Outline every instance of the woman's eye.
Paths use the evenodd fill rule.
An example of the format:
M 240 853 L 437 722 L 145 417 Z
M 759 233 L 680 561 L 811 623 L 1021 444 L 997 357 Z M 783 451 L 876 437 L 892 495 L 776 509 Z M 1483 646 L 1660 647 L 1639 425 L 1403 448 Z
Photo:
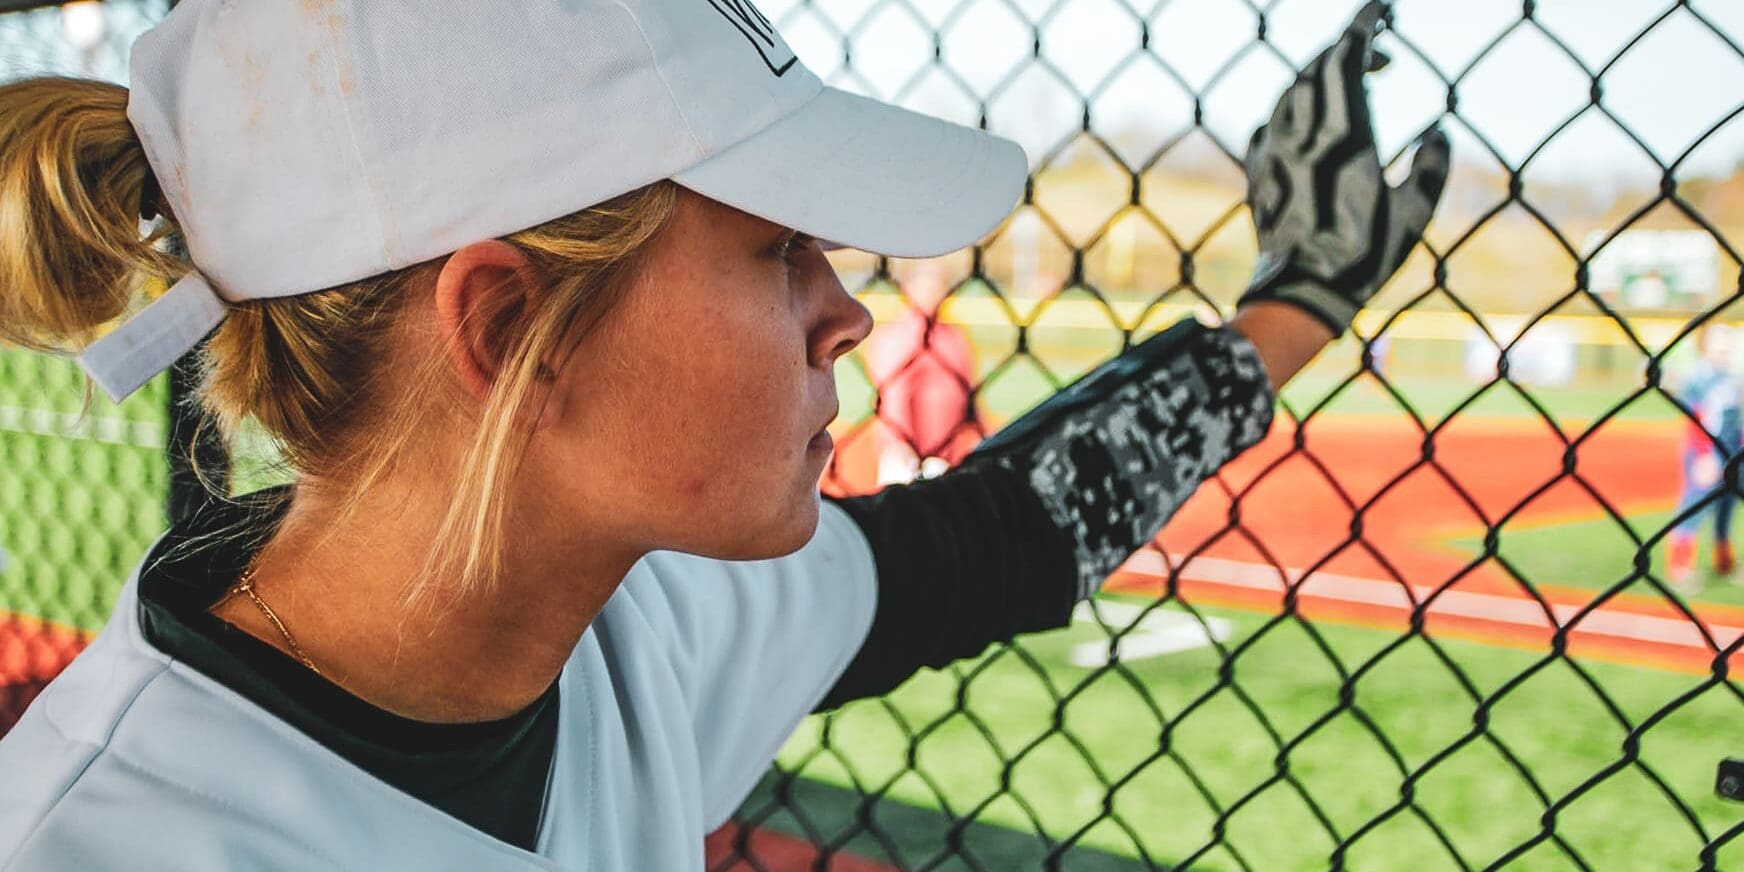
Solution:
M 792 264 L 796 264 L 799 258 L 815 240 L 811 236 L 801 233 L 796 233 L 787 237 L 776 245 L 775 252 L 778 256 Z

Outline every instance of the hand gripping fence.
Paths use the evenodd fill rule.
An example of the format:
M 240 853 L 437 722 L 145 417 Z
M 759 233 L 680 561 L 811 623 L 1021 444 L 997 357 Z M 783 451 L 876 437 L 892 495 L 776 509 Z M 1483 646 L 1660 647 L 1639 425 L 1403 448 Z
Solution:
M 1399 2 L 1381 46 L 1394 61 L 1373 83 L 1381 141 L 1398 149 L 1439 119 L 1457 151 L 1448 199 L 1421 247 L 1345 338 L 1283 393 L 1272 437 L 1214 478 L 1065 630 L 1029 637 L 806 723 L 732 823 L 708 840 L 709 869 L 1715 870 L 1744 868 L 1744 687 L 1744 588 L 1709 568 L 1708 527 L 1740 488 L 1738 437 L 1689 374 L 1734 349 L 1744 212 L 1744 13 L 1731 1 Z M 1278 91 L 1355 10 L 1356 0 L 761 0 L 760 9 L 831 83 L 1017 137 L 1031 154 L 1032 180 L 1019 211 L 980 248 L 927 263 L 835 254 L 842 275 L 882 324 L 840 371 L 844 412 L 826 491 L 856 493 L 959 459 L 977 439 L 1081 374 L 1182 316 L 1227 317 L 1253 263 L 1253 242 L 1240 182 L 1242 149 Z M 105 620 L 116 585 L 171 514 L 199 496 L 188 474 L 191 378 L 161 379 L 125 405 L 82 407 L 79 375 L 69 363 L 7 349 L 0 356 L 0 722 L 3 730 Z M 0 76 L 50 71 L 122 79 L 130 41 L 168 8 L 164 0 L 0 4 Z M 201 469 L 221 466 L 223 452 L 200 445 Z M 239 450 L 238 488 L 254 483 Z

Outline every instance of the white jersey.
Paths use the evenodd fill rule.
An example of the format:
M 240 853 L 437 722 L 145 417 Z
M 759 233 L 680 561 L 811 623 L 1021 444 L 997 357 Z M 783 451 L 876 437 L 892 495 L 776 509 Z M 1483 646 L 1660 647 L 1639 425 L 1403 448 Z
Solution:
M 389 870 L 702 870 L 704 835 L 724 822 L 754 786 L 785 739 L 842 674 L 870 630 L 877 595 L 872 554 L 860 529 L 836 506 L 824 503 L 818 533 L 805 548 L 783 559 L 735 564 L 661 551 L 637 564 L 579 642 L 561 675 L 558 736 L 535 854 L 501 842 L 382 782 L 226 687 L 155 649 L 144 637 L 138 622 L 137 571 L 120 596 L 114 621 L 36 701 L 0 746 L 0 872 L 339 870 L 378 872 Z

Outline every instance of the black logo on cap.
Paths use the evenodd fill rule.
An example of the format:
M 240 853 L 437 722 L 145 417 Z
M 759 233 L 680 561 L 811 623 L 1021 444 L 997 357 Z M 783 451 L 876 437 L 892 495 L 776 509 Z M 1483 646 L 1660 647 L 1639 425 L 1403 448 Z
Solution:
M 778 77 L 782 76 L 797 63 L 797 58 L 785 43 L 769 20 L 748 0 L 706 0 L 709 4 L 722 14 L 733 26 L 741 32 L 756 49 L 768 68 Z

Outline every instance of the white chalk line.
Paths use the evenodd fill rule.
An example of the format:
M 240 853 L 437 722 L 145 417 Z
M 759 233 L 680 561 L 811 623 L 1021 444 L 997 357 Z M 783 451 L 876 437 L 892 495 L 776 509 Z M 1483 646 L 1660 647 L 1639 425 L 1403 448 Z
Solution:
M 1199 556 L 1187 563 L 1180 574 L 1182 580 L 1210 583 L 1283 595 L 1287 584 L 1295 584 L 1298 595 L 1346 603 L 1387 608 L 1406 613 L 1435 593 L 1435 588 L 1411 584 L 1409 592 L 1398 582 L 1318 571 L 1299 584 L 1304 572 L 1294 568 L 1279 569 L 1270 565 Z M 1550 615 L 1535 601 L 1521 597 L 1453 590 L 1443 591 L 1427 608 L 1427 615 L 1464 618 L 1547 631 L 1565 627 L 1583 610 L 1581 606 L 1551 602 Z M 1635 613 L 1606 604 L 1587 614 L 1571 627 L 1570 633 L 1712 651 L 1699 626 L 1687 619 Z M 1126 572 L 1166 579 L 1170 572 L 1161 555 L 1151 550 L 1136 554 L 1123 568 Z M 1706 628 L 1722 650 L 1744 636 L 1744 627 L 1703 621 Z
M 1229 640 L 1233 632 L 1233 622 L 1223 618 L 1209 617 L 1202 622 L 1193 616 L 1170 610 L 1151 608 L 1104 599 L 1096 599 L 1079 603 L 1074 613 L 1074 621 L 1113 629 L 1132 628 L 1117 638 L 1080 643 L 1074 647 L 1067 658 L 1072 665 L 1084 668 L 1095 668 L 1107 665 L 1113 658 L 1129 662 L 1206 647 Z

